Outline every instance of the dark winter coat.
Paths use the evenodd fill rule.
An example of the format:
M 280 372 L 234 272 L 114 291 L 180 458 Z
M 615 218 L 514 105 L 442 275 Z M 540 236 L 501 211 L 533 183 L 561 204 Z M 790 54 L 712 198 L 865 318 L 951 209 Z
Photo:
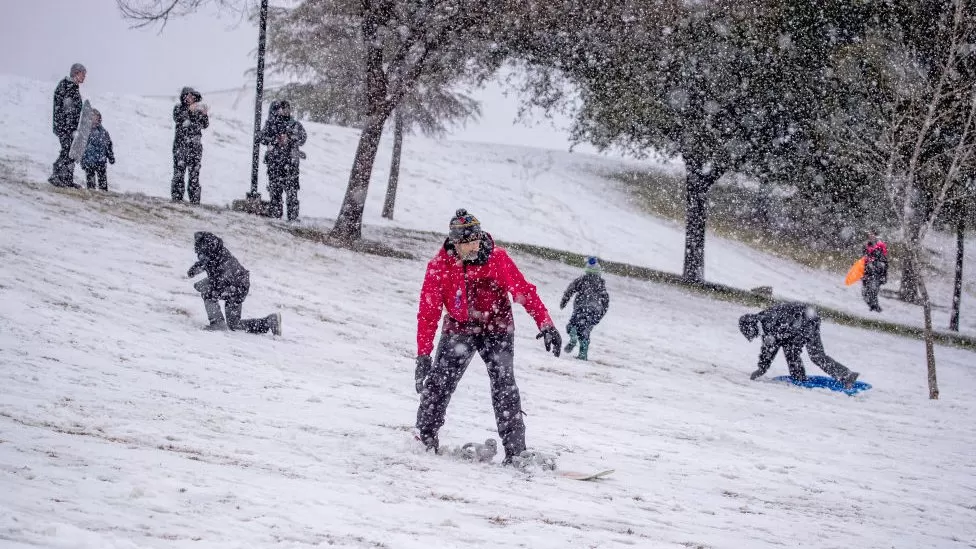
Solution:
M 232 299 L 243 300 L 249 290 L 249 273 L 225 247 L 221 239 L 212 233 L 208 232 L 196 232 L 194 236 L 195 242 L 194 248 L 199 260 L 188 271 L 187 275 L 191 278 L 205 271 L 210 282 L 210 289 L 211 295 L 203 297 L 215 299 Z
M 754 315 L 745 315 L 757 317 L 764 343 L 773 343 L 777 345 L 804 345 L 809 334 L 809 327 L 818 316 L 815 309 L 807 304 L 793 302 L 774 305 Z
M 864 247 L 864 252 L 863 254 L 866 259 L 864 277 L 868 279 L 876 278 L 882 284 L 887 283 L 888 265 L 888 253 L 886 244 L 881 239 L 874 242 L 867 242 Z
M 183 88 L 180 97 L 180 103 L 174 107 L 173 118 L 175 125 L 175 132 L 173 150 L 175 154 L 179 153 L 192 157 L 199 157 L 202 153 L 202 129 L 206 129 L 209 125 L 209 115 L 201 111 L 191 111 L 184 99 L 188 94 L 193 96 L 199 104 L 202 99 L 202 95 L 191 88 Z
M 509 293 L 515 302 L 521 304 L 535 321 L 539 329 L 553 325 L 547 309 L 539 297 L 535 286 L 528 282 L 504 249 L 495 246 L 492 237 L 486 232 L 481 241 L 478 258 L 462 262 L 450 240 L 446 240 L 441 250 L 428 264 L 420 296 L 417 337 L 418 356 L 430 355 L 442 311 L 447 311 L 443 327 L 443 334 L 509 334 L 514 332 L 514 320 Z
M 53 133 L 59 137 L 70 136 L 78 127 L 82 109 L 82 99 L 80 93 L 79 85 L 69 78 L 64 78 L 55 89 L 53 100 Z
M 99 125 L 91 129 L 88 141 L 81 163 L 82 168 L 89 168 L 102 167 L 108 162 L 114 164 L 115 160 L 112 141 L 110 136 L 103 126 Z
M 584 312 L 597 321 L 607 313 L 609 305 L 609 298 L 604 279 L 597 273 L 587 273 L 574 280 L 567 288 L 561 300 L 560 307 L 564 307 L 575 294 L 573 304 L 574 312 Z
M 277 101 L 271 104 L 269 117 L 261 134 L 261 143 L 268 146 L 264 161 L 268 164 L 269 174 L 272 178 L 293 176 L 298 174 L 299 166 L 302 155 L 300 148 L 306 143 L 307 137 L 306 131 L 301 123 L 290 116 L 283 116 L 277 112 L 282 103 Z M 279 138 L 282 134 L 288 136 L 287 142 L 283 144 L 279 142 Z

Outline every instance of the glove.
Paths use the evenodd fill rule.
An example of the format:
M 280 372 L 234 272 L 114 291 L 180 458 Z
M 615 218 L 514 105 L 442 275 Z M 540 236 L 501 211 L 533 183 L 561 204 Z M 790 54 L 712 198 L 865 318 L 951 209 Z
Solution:
M 432 365 L 432 358 L 428 355 L 421 355 L 416 357 L 415 382 L 415 389 L 418 394 L 422 392 L 425 378 L 428 376 Z
M 559 357 L 562 345 L 561 342 L 561 336 L 554 326 L 545 326 L 537 336 L 536 339 L 542 338 L 547 352 L 552 352 L 554 356 Z

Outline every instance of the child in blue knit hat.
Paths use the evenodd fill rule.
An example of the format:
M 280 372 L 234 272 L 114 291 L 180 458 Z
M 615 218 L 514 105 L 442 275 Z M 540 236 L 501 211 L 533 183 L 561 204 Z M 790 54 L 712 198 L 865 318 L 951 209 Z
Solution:
M 602 319 L 609 307 L 609 295 L 601 275 L 602 271 L 598 258 L 594 257 L 588 257 L 584 267 L 584 274 L 573 281 L 566 290 L 560 303 L 560 308 L 565 308 L 571 298 L 576 295 L 573 305 L 573 312 L 567 327 L 569 341 L 565 347 L 565 352 L 570 353 L 579 343 L 579 352 L 576 358 L 582 360 L 587 360 L 591 331 Z

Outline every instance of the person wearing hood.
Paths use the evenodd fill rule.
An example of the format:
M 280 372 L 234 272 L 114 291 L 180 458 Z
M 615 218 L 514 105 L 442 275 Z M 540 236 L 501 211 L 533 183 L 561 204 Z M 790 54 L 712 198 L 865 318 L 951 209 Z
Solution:
M 797 381 L 806 381 L 806 374 L 800 354 L 805 346 L 811 360 L 821 369 L 833 378 L 843 383 L 845 388 L 851 389 L 860 374 L 853 372 L 827 355 L 824 350 L 820 332 L 821 320 L 815 308 L 806 304 L 794 302 L 776 304 L 756 314 L 746 314 L 739 318 L 739 330 L 749 342 L 761 335 L 762 345 L 757 370 L 750 375 L 750 379 L 754 380 L 766 373 L 780 348 L 783 348 L 791 378 Z
M 888 264 L 888 251 L 886 243 L 879 238 L 877 230 L 872 229 L 867 232 L 867 240 L 863 250 L 863 256 L 865 260 L 864 274 L 862 280 L 862 297 L 872 312 L 882 312 L 878 298 L 881 285 L 887 284 Z
M 74 182 L 74 162 L 69 155 L 74 133 L 78 129 L 83 105 L 79 87 L 85 80 L 87 72 L 85 66 L 79 63 L 74 63 L 69 70 L 69 76 L 60 81 L 54 93 L 53 102 L 53 131 L 59 140 L 60 148 L 60 153 L 53 165 L 53 172 L 48 180 L 52 185 L 64 187 L 79 187 Z
M 81 166 L 86 174 L 87 189 L 108 190 L 107 179 L 107 164 L 115 164 L 115 159 L 113 145 L 109 132 L 103 127 L 101 113 L 97 110 L 92 110 L 92 128 L 90 132 L 87 145 L 81 161 Z
M 505 250 L 495 245 L 490 235 L 482 230 L 480 222 L 464 209 L 459 209 L 450 222 L 449 234 L 437 255 L 428 264 L 419 299 L 415 388 L 420 395 L 416 426 L 418 439 L 430 450 L 437 451 L 439 446 L 438 432 L 445 422 L 448 404 L 474 354 L 478 353 L 486 364 L 490 380 L 492 400 L 497 427 L 505 453 L 504 464 L 511 464 L 526 451 L 525 430 L 519 390 L 514 375 L 514 322 L 511 299 L 522 305 L 536 323 L 546 349 L 558 357 L 561 349 L 561 338 L 534 286 L 528 282 Z M 445 309 L 436 355 L 431 359 L 438 324 Z
M 171 189 L 171 197 L 173 202 L 182 202 L 186 191 L 190 203 L 199 204 L 201 199 L 200 172 L 202 157 L 202 130 L 210 126 L 207 106 L 202 103 L 202 95 L 191 87 L 184 87 L 181 91 L 179 104 L 174 107 L 173 114 L 175 129 L 173 148 L 174 172 Z
M 609 297 L 604 280 L 601 275 L 602 269 L 598 259 L 594 257 L 589 257 L 586 262 L 583 275 L 574 280 L 566 289 L 560 303 L 562 310 L 574 296 L 572 315 L 567 326 L 567 331 L 570 339 L 564 350 L 568 353 L 579 343 L 579 352 L 576 358 L 582 360 L 587 360 L 591 331 L 603 318 L 609 308 Z
M 281 219 L 283 213 L 282 194 L 286 197 L 287 221 L 296 221 L 299 216 L 299 202 L 298 198 L 300 165 L 300 160 L 305 155 L 299 148 L 305 144 L 307 137 L 303 124 L 291 117 L 291 110 L 289 101 L 273 101 L 269 109 L 269 117 L 261 134 L 261 142 L 268 147 L 264 160 L 267 165 L 269 184 L 268 188 L 270 197 L 269 216 Z
M 194 288 L 201 293 L 209 321 L 208 330 L 243 330 L 250 333 L 266 333 L 270 331 L 275 335 L 281 336 L 281 317 L 278 312 L 259 319 L 241 319 L 242 305 L 249 292 L 249 271 L 245 269 L 224 245 L 223 241 L 213 233 L 203 231 L 194 233 L 194 249 L 199 260 L 187 271 L 187 277 L 192 278 L 204 271 L 208 276 L 194 284 Z M 226 319 L 220 307 L 220 299 L 225 301 Z

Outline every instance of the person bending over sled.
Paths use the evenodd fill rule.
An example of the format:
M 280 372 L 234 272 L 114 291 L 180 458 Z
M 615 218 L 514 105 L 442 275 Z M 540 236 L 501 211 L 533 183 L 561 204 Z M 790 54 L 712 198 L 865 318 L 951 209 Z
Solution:
M 243 330 L 250 333 L 270 333 L 281 336 L 281 317 L 278 312 L 259 319 L 241 319 L 242 305 L 249 292 L 249 273 L 225 247 L 222 240 L 211 232 L 195 232 L 194 237 L 194 248 L 199 260 L 187 271 L 187 276 L 191 278 L 205 271 L 208 277 L 194 284 L 194 288 L 201 293 L 209 320 L 208 330 Z M 220 306 L 219 300 L 225 300 L 226 320 Z
M 564 350 L 569 354 L 579 342 L 579 352 L 576 358 L 585 361 L 587 357 L 591 331 L 601 320 L 608 310 L 609 304 L 609 297 L 605 283 L 601 276 L 601 267 L 596 257 L 589 257 L 584 268 L 584 274 L 573 281 L 567 288 L 560 303 L 560 309 L 565 308 L 569 301 L 575 295 L 572 315 L 567 326 L 567 331 L 570 339 Z
M 438 432 L 445 422 L 446 411 L 452 395 L 476 351 L 487 365 L 497 429 L 505 452 L 504 464 L 522 465 L 536 453 L 526 451 L 524 423 L 519 390 L 514 375 L 514 318 L 508 294 L 530 314 L 537 324 L 546 349 L 558 357 L 561 349 L 561 338 L 534 286 L 528 282 L 504 249 L 495 245 L 491 236 L 482 230 L 479 221 L 462 208 L 451 218 L 449 235 L 438 254 L 428 263 L 419 301 L 415 387 L 420 396 L 416 423 L 417 437 L 428 450 L 438 451 Z M 433 361 L 431 356 L 438 323 L 445 308 L 439 344 Z
M 820 333 L 820 319 L 816 310 L 811 306 L 801 303 L 782 303 L 766 309 L 756 314 L 747 314 L 740 317 L 739 326 L 741 332 L 750 342 L 758 336 L 762 336 L 762 347 L 759 358 L 758 369 L 749 376 L 752 381 L 766 373 L 780 348 L 783 347 L 791 378 L 797 381 L 806 381 L 805 370 L 800 356 L 804 346 L 813 362 L 826 373 L 843 384 L 846 389 L 852 388 L 859 374 L 850 370 L 827 355 L 824 351 Z

